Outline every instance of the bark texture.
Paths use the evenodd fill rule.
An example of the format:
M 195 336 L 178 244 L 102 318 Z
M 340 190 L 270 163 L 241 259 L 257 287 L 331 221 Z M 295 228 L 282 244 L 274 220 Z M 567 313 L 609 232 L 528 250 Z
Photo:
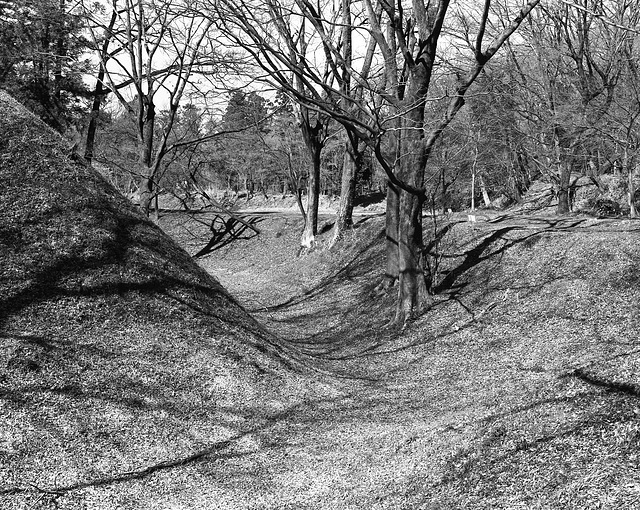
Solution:
M 155 106 L 153 101 L 145 100 L 143 104 L 144 111 L 140 114 L 141 129 L 139 130 L 140 136 L 139 142 L 140 146 L 139 165 L 140 178 L 139 195 L 139 205 L 143 212 L 148 216 L 150 216 L 151 206 L 155 190 L 154 179 L 154 169 L 152 163 L 153 142 L 155 125 Z
M 318 221 L 319 198 L 320 190 L 321 145 L 315 144 L 311 147 L 312 156 L 312 167 L 308 177 L 307 200 L 307 207 L 305 219 L 305 224 L 301 240 L 301 247 L 309 250 L 314 248 L 316 244 L 316 240 Z
M 557 194 L 558 199 L 557 212 L 559 214 L 568 214 L 570 211 L 570 187 L 571 167 L 568 162 L 562 162 L 560 165 L 560 169 L 559 182 Z
M 380 288 L 386 289 L 395 285 L 398 279 L 399 269 L 398 257 L 399 235 L 399 212 L 400 196 L 398 188 L 389 182 L 387 186 L 386 203 L 386 222 L 385 226 L 386 242 L 386 267 L 384 277 Z
M 399 197 L 398 271 L 398 299 L 394 324 L 405 324 L 419 307 L 419 301 L 424 295 L 424 275 L 421 260 L 423 242 L 422 223 L 422 213 L 423 198 L 402 188 Z M 424 182 L 424 169 L 427 159 L 424 141 L 424 129 L 425 109 L 423 99 L 426 95 L 429 83 L 431 69 L 421 65 L 417 65 L 412 69 L 409 86 L 406 92 L 405 103 L 414 106 L 404 115 L 401 144 L 400 179 L 410 187 L 417 190 L 422 189 Z
M 633 174 L 634 173 L 630 172 L 629 177 L 629 186 L 628 199 L 630 214 L 630 218 L 634 218 L 638 217 L 638 213 L 635 202 L 635 191 L 633 179 Z
M 320 185 L 321 154 L 324 146 L 324 136 L 325 126 L 322 119 L 318 118 L 313 119 L 312 123 L 309 110 L 306 108 L 301 108 L 301 129 L 304 140 L 311 157 L 312 165 L 308 178 L 307 197 L 307 209 L 305 219 L 305 224 L 301 239 L 301 248 L 308 250 L 315 248 L 318 222 L 318 216 Z
M 103 88 L 104 73 L 102 65 L 98 74 L 97 81 L 94 91 L 94 95 L 90 117 L 90 119 L 87 130 L 84 158 L 90 166 L 94 156 L 95 139 L 96 135 L 98 119 L 101 105 L 105 92 Z
M 344 237 L 344 233 L 353 226 L 353 213 L 357 176 L 362 163 L 362 155 L 352 142 L 346 142 L 344 154 L 339 207 L 334 228 L 331 246 L 335 245 Z

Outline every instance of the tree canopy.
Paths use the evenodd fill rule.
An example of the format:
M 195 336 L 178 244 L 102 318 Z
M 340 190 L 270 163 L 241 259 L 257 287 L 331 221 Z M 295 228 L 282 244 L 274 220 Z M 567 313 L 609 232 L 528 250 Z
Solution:
M 390 4 L 382 0 L 331 0 L 315 4 L 306 0 L 115 0 L 102 4 L 56 0 L 1 0 L 0 5 L 0 85 L 60 132 L 74 133 L 76 147 L 84 145 L 87 163 L 96 164 L 148 214 L 157 209 L 159 197 L 169 194 L 186 200 L 195 188 L 210 194 L 294 194 L 305 223 L 300 246 L 314 250 L 320 193 L 341 194 L 332 244 L 339 243 L 350 221 L 359 182 L 376 182 L 387 197 L 387 263 L 381 290 L 400 283 L 396 323 L 411 317 L 432 291 L 423 238 L 422 211 L 440 212 L 498 206 L 521 201 L 534 182 L 547 182 L 558 214 L 571 213 L 579 180 L 584 176 L 597 186 L 599 198 L 617 200 L 622 210 L 636 215 L 638 148 L 640 144 L 637 54 L 639 2 L 489 0 L 479 3 L 419 2 Z M 601 176 L 610 173 L 616 177 L 608 189 Z

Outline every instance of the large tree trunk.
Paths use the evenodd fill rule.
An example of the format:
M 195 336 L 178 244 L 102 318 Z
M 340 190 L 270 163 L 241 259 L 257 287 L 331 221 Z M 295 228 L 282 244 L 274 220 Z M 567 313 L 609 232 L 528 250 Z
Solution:
M 400 195 L 400 215 L 398 253 L 399 274 L 398 285 L 398 298 L 395 318 L 393 322 L 398 325 L 404 324 L 413 317 L 414 313 L 422 305 L 421 300 L 426 298 L 426 284 L 424 280 L 424 269 L 422 261 L 422 247 L 423 243 L 422 226 L 422 201 L 416 196 L 403 190 Z
M 573 161 L 571 143 L 571 137 L 569 132 L 561 126 L 555 126 L 555 139 L 556 163 L 558 167 L 558 186 L 557 195 L 558 201 L 557 210 L 557 214 L 566 214 L 570 212 L 571 208 L 570 191 L 572 164 Z
M 629 169 L 628 174 L 628 202 L 630 210 L 630 217 L 634 218 L 638 217 L 638 213 L 635 202 L 635 194 L 634 173 L 632 169 Z
M 635 194 L 634 171 L 633 165 L 630 160 L 628 151 L 628 147 L 625 147 L 624 154 L 624 159 L 623 163 L 627 172 L 628 182 L 628 203 L 630 211 L 630 217 L 633 218 L 637 217 L 638 215 L 635 204 Z
M 387 183 L 385 224 L 386 262 L 385 273 L 381 282 L 376 288 L 378 290 L 385 290 L 394 286 L 398 280 L 399 274 L 399 250 L 398 252 L 400 223 L 399 223 L 400 189 L 388 179 Z M 388 134 L 393 153 L 394 168 L 397 168 L 401 153 L 401 144 L 402 136 L 401 131 L 402 123 L 401 118 L 396 111 L 392 111 L 397 116 L 393 128 Z
M 145 109 L 142 128 L 139 132 L 141 136 L 139 141 L 140 145 L 139 168 L 140 175 L 139 196 L 139 205 L 143 212 L 149 217 L 150 213 L 153 196 L 155 192 L 154 176 L 154 168 L 152 164 L 153 141 L 155 122 L 155 107 L 152 101 L 147 101 L 144 107 Z
M 312 162 L 312 168 L 309 174 L 308 180 L 307 201 L 307 208 L 304 227 L 301 239 L 301 249 L 311 250 L 315 247 L 317 231 L 320 184 L 321 154 L 324 144 L 324 125 L 321 119 L 315 118 L 312 126 L 309 114 L 309 110 L 305 108 L 301 110 L 301 129 L 305 143 L 310 154 Z
M 399 225 L 399 214 L 400 194 L 398 188 L 390 182 L 387 183 L 386 204 L 386 223 L 385 227 L 386 241 L 386 268 L 384 276 L 380 286 L 381 289 L 386 289 L 394 286 L 398 279 L 399 270 L 398 267 L 398 247 Z
M 568 162 L 564 161 L 560 162 L 558 191 L 557 192 L 558 201 L 557 210 L 557 214 L 566 214 L 570 212 L 570 189 L 571 166 Z
M 357 175 L 362 163 L 362 154 L 358 151 L 357 142 L 347 141 L 345 146 L 341 185 L 340 201 L 331 243 L 332 246 L 339 242 L 343 237 L 346 230 L 350 228 L 353 224 L 353 212 Z
M 398 297 L 396 313 L 393 323 L 397 325 L 403 325 L 412 318 L 419 306 L 421 298 L 426 297 L 426 291 L 422 261 L 423 236 L 422 231 L 422 201 L 418 196 L 401 189 L 399 202 L 398 259 Z M 422 152 L 422 132 L 417 129 L 408 129 L 404 134 L 406 138 L 404 145 L 410 151 L 403 163 L 403 181 L 415 188 L 422 188 L 422 180 L 423 158 L 420 153 Z
M 317 235 L 318 217 L 320 187 L 321 145 L 319 146 L 314 146 L 312 150 L 312 159 L 313 163 L 312 168 L 309 174 L 307 196 L 307 208 L 305 220 L 305 224 L 301 240 L 301 247 L 309 250 L 314 248 L 316 244 L 315 236 Z
M 483 198 L 483 201 L 486 208 L 492 207 L 491 206 L 491 200 L 489 195 L 485 184 L 484 179 L 480 173 L 478 176 L 478 183 L 480 187 Z
M 97 129 L 98 119 L 103 96 L 105 92 L 102 85 L 104 78 L 104 70 L 101 65 L 97 78 L 97 82 L 94 91 L 94 95 L 86 139 L 84 158 L 91 167 L 94 154 L 95 140 Z
M 422 259 L 423 235 L 422 230 L 422 212 L 423 198 L 404 190 L 400 190 L 398 250 L 398 297 L 396 313 L 393 323 L 397 325 L 403 325 L 412 318 L 419 306 L 422 298 L 426 298 L 426 287 Z M 405 98 L 405 103 L 409 105 L 418 105 L 409 109 L 405 115 L 401 141 L 400 180 L 414 189 L 422 189 L 424 182 L 424 169 L 427 157 L 424 144 L 424 103 L 421 99 L 425 93 L 428 82 L 424 68 L 419 65 L 412 70 L 410 87 Z
M 149 174 L 152 169 L 143 165 L 140 165 L 140 171 L 141 175 L 138 193 L 139 195 L 139 206 L 146 216 L 150 217 L 152 203 L 154 194 L 154 189 L 153 176 Z

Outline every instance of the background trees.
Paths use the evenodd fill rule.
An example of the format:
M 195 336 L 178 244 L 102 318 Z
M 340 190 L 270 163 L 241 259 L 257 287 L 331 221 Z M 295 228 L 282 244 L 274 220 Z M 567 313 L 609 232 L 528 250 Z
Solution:
M 63 132 L 78 122 L 89 95 L 81 76 L 90 69 L 86 59 L 87 41 L 81 37 L 82 24 L 77 5 L 66 0 L 7 0 L 0 2 L 0 85 L 58 131 Z
M 141 0 L 112 0 L 110 14 L 103 18 L 91 15 L 88 8 L 84 10 L 100 66 L 109 89 L 117 98 L 120 104 L 135 120 L 138 155 L 138 200 L 141 208 L 148 215 L 150 211 L 152 199 L 156 196 L 157 178 L 164 156 L 176 147 L 168 144 L 178 110 L 186 93 L 191 92 L 192 78 L 196 70 L 201 72 L 210 71 L 217 63 L 218 52 L 208 44 L 207 36 L 211 21 L 196 14 L 188 1 L 168 0 L 157 2 L 148 2 Z M 158 99 L 168 104 L 167 114 L 160 137 L 156 137 L 156 111 Z M 100 45 L 101 37 L 118 47 L 119 58 L 111 58 L 108 50 Z M 129 88 L 133 91 L 133 98 L 124 95 Z
M 524 22 L 517 45 L 514 41 L 508 45 L 510 65 L 505 67 L 515 87 L 511 96 L 512 110 L 520 117 L 516 125 L 526 141 L 526 151 L 537 167 L 555 186 L 558 203 L 557 212 L 561 214 L 570 212 L 572 191 L 580 175 L 591 174 L 608 159 L 619 159 L 611 142 L 613 131 L 612 115 L 618 119 L 620 112 L 612 113 L 629 88 L 621 82 L 630 71 L 637 35 L 637 2 L 605 2 L 584 0 L 580 2 L 555 2 L 544 5 Z
M 246 93 L 241 91 L 232 91 L 221 124 L 222 129 L 231 133 L 225 137 L 222 148 L 229 189 L 232 182 L 236 190 L 241 189 L 249 197 L 257 191 L 265 193 L 269 183 L 269 177 L 266 170 L 268 166 L 268 155 L 264 148 L 264 138 L 268 132 L 267 122 L 268 110 L 266 100 L 255 92 Z
M 456 55 L 455 81 L 445 100 L 432 118 L 427 116 L 427 104 L 434 99 L 430 94 L 432 83 L 445 75 L 435 67 L 443 62 L 439 44 L 446 22 L 452 26 L 448 0 L 435 3 L 414 2 L 409 6 L 370 1 L 315 4 L 302 0 L 277 3 L 271 0 L 265 10 L 258 4 L 228 0 L 222 3 L 224 10 L 214 6 L 226 32 L 237 44 L 241 44 L 270 75 L 267 79 L 288 90 L 307 111 L 314 110 L 329 116 L 344 127 L 355 148 L 360 139 L 372 148 L 389 178 L 387 209 L 388 227 L 387 285 L 399 280 L 398 305 L 395 322 L 403 324 L 426 295 L 422 257 L 422 208 L 427 195 L 424 185 L 425 168 L 438 139 L 465 103 L 464 96 L 486 64 L 538 2 L 534 1 L 524 4 L 517 14 L 500 16 L 503 26 L 494 31 L 496 37 L 486 46 L 485 36 L 493 27 L 490 19 L 492 2 L 486 1 L 481 10 L 462 13 L 470 54 L 466 61 Z M 343 51 L 352 40 L 333 36 L 336 32 L 343 33 L 358 34 L 363 41 L 362 68 L 354 70 L 352 53 Z M 310 44 L 316 44 L 321 57 L 311 62 L 304 57 Z M 369 53 L 378 51 L 377 73 L 369 73 Z M 391 152 L 384 154 L 385 139 L 390 136 Z M 354 94 L 344 85 L 352 82 L 358 85 Z
M 305 222 L 300 245 L 312 249 L 317 231 L 319 194 L 341 191 L 332 244 L 338 243 L 351 222 L 356 184 L 372 166 L 385 175 L 387 264 L 380 290 L 399 284 L 395 323 L 401 324 L 429 299 L 430 275 L 424 263 L 423 210 L 448 211 L 522 200 L 532 182 L 540 179 L 553 185 L 559 214 L 569 213 L 579 177 L 586 175 L 603 190 L 602 173 L 617 172 L 632 216 L 636 214 L 639 97 L 637 64 L 639 11 L 638 0 L 529 1 L 499 0 L 455 4 L 445 0 L 390 3 L 384 0 L 266 0 L 113 0 L 101 6 L 81 2 L 82 10 L 64 0 L 0 0 L 0 83 L 60 131 L 87 125 L 85 159 L 99 162 L 121 190 L 135 196 L 148 215 L 159 192 L 170 192 L 193 207 L 193 189 L 250 196 L 294 193 Z

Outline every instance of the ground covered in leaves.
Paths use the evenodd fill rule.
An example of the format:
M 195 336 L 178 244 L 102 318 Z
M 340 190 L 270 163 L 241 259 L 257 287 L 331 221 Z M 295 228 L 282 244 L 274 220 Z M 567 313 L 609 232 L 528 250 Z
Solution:
M 249 497 L 252 481 L 231 491 L 225 487 L 233 477 L 228 470 L 209 477 L 225 459 L 239 459 L 260 450 L 260 436 L 293 407 L 313 397 L 315 390 L 327 394 L 322 385 L 309 385 L 294 373 L 274 339 L 208 274 L 156 226 L 143 217 L 107 183 L 73 156 L 61 139 L 0 90 L 0 268 L 0 508 L 205 508 L 213 500 L 230 508 Z M 243 479 L 241 466 L 234 478 Z
M 300 224 L 295 218 L 261 216 L 262 234 L 238 240 L 201 259 L 201 264 L 212 273 L 268 328 L 279 335 L 292 357 L 302 362 L 309 376 L 332 382 L 341 392 L 293 415 L 282 433 L 288 445 L 271 450 L 270 468 L 289 475 L 258 490 L 265 503 L 254 508 L 523 508 L 636 508 L 640 503 L 640 415 L 640 318 L 638 314 L 640 271 L 640 222 L 573 216 L 559 217 L 494 215 L 472 224 L 463 217 L 440 218 L 436 230 L 445 232 L 438 249 L 439 271 L 432 308 L 401 333 L 384 329 L 393 309 L 393 296 L 374 292 L 382 269 L 383 218 L 363 218 L 339 251 L 320 250 L 297 259 L 295 246 Z M 207 237 L 205 220 L 189 232 L 177 226 L 185 219 L 165 217 L 165 226 L 193 252 Z M 426 233 L 434 231 L 430 219 L 425 218 Z
M 318 250 L 298 257 L 299 218 L 293 214 L 244 216 L 256 229 L 222 233 L 212 214 L 165 213 L 160 226 L 190 254 L 201 253 L 197 265 L 161 231 L 142 217 L 91 171 L 73 160 L 57 138 L 1 93 L 0 112 L 8 121 L 0 127 L 0 403 L 0 508 L 166 509 L 632 509 L 640 506 L 640 314 L 640 223 L 569 216 L 484 215 L 475 223 L 464 217 L 440 217 L 435 228 L 425 217 L 425 231 L 443 233 L 435 257 L 439 265 L 432 307 L 402 332 L 385 328 L 393 311 L 394 295 L 375 291 L 383 266 L 383 217 L 362 217 L 340 247 L 328 250 L 331 218 L 323 218 Z

